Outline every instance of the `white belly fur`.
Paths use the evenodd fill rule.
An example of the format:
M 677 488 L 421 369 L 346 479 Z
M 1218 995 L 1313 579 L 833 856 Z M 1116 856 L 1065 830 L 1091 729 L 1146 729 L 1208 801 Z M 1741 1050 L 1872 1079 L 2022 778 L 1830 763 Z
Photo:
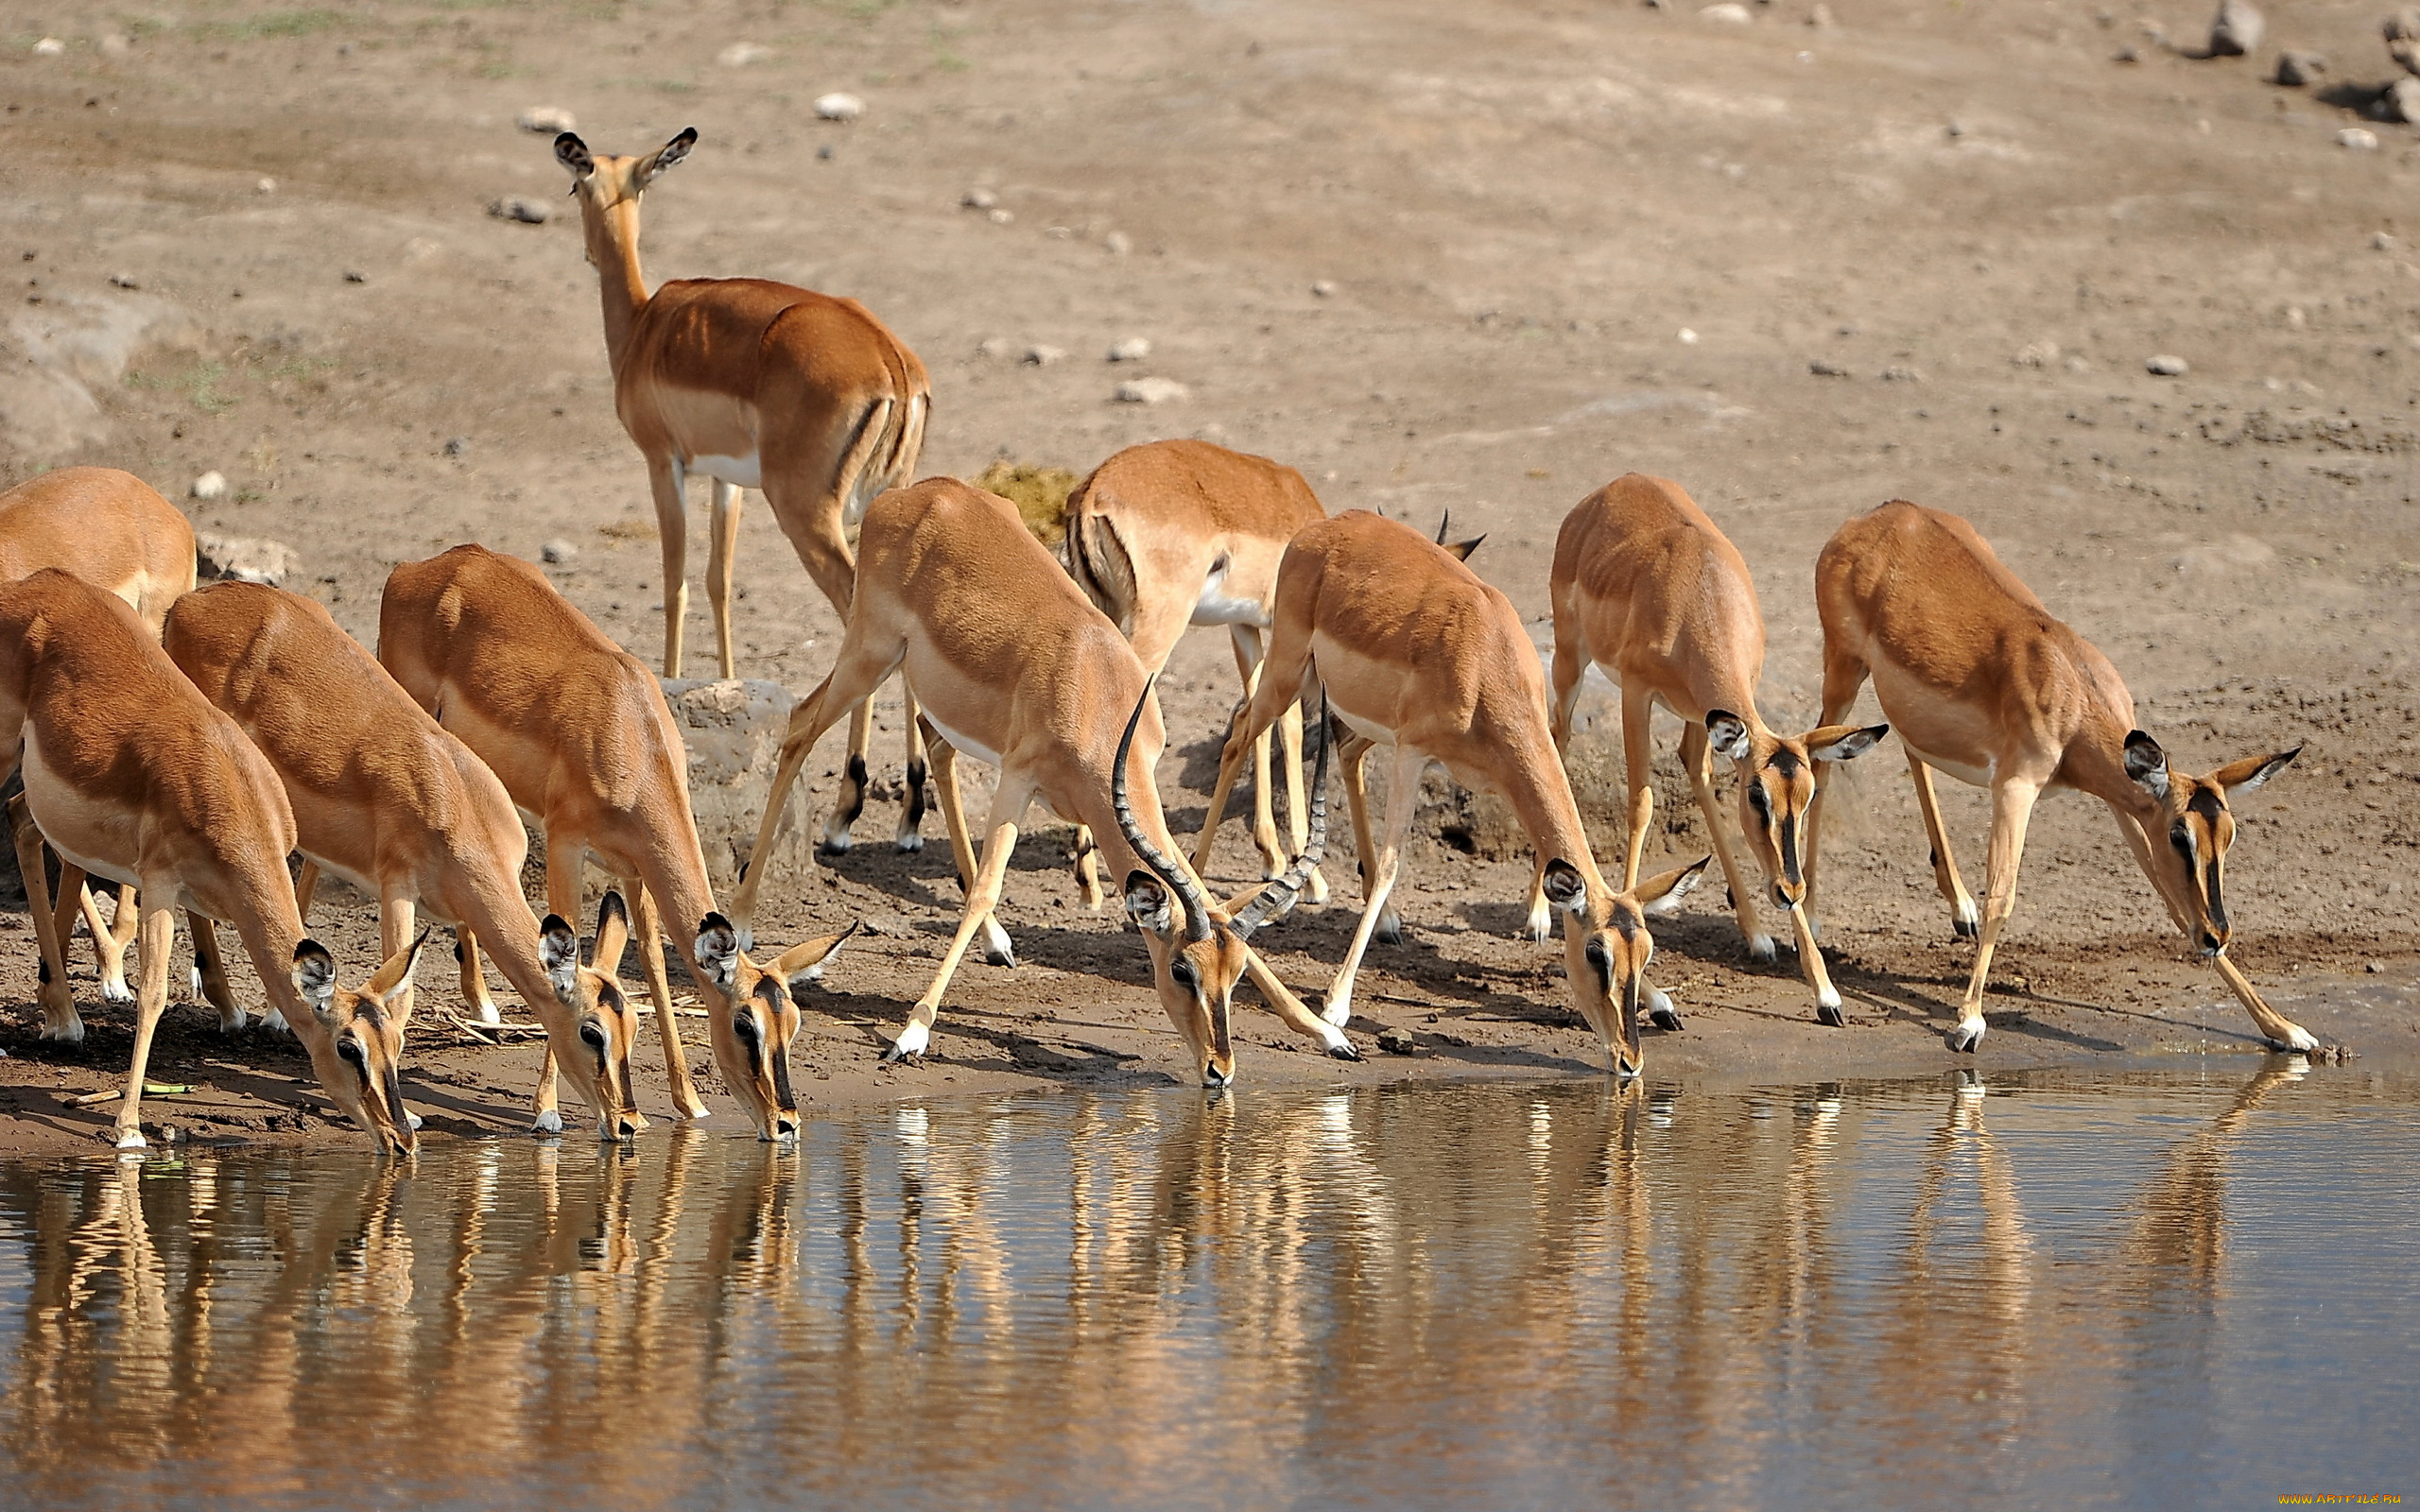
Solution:
M 978 744 L 948 727 L 926 706 L 922 709 L 923 715 L 953 748 L 962 754 L 996 767 L 1001 764 L 998 753 Z
M 1392 730 L 1335 708 L 1331 704 L 1331 713 L 1356 733 L 1379 745 L 1391 747 L 1395 744 L 1395 736 Z
M 44 839 L 62 858 L 96 877 L 128 885 L 140 885 L 135 870 L 140 846 L 140 821 L 137 815 L 86 799 L 70 788 L 45 762 L 33 727 L 26 727 L 22 772 L 28 808 Z
M 758 454 L 752 453 L 744 456 L 701 455 L 689 458 L 685 464 L 685 471 L 717 478 L 741 488 L 761 489 L 761 465 Z
M 1227 592 L 1227 570 L 1223 566 L 1206 576 L 1189 623 L 1198 627 L 1228 625 L 1248 625 L 1268 629 L 1273 623 L 1273 616 L 1268 606 L 1259 598 L 1232 596 Z

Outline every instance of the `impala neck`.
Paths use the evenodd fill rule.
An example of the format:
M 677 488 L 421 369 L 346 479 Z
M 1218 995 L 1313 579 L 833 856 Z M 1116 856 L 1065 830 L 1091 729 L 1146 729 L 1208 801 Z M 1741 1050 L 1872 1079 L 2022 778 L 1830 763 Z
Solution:
M 1543 759 L 1536 753 L 1508 752 L 1509 763 L 1494 774 L 1498 791 L 1507 799 L 1537 848 L 1541 863 L 1559 856 L 1580 870 L 1594 898 L 1611 897 L 1612 892 L 1599 869 L 1564 771 L 1550 744 L 1546 746 Z
M 639 219 L 637 198 L 625 198 L 599 210 L 583 198 L 583 215 L 591 260 L 598 270 L 604 331 L 612 368 L 618 378 L 635 320 L 650 298 L 641 266 L 638 244 Z
M 2133 816 L 2156 834 L 2163 817 L 2162 804 L 2126 772 L 2124 740 L 2133 728 L 2131 722 L 2104 715 L 2094 718 L 2068 747 L 2058 772 L 2059 781 L 2100 799 L 2114 809 Z

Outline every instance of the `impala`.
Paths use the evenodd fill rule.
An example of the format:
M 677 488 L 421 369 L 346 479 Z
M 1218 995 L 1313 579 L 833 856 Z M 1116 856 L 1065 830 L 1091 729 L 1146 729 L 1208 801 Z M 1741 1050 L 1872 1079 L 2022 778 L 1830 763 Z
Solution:
M 0 728 L 9 731 L 9 765 L 25 779 L 9 817 L 42 956 L 43 1037 L 77 1043 L 84 1031 L 67 987 L 59 931 L 44 889 L 43 843 L 63 860 L 62 896 L 88 873 L 140 889 L 140 970 L 131 1065 L 114 1125 L 119 1148 L 142 1148 L 141 1100 L 151 1042 L 166 1000 L 175 906 L 186 907 L 202 954 L 211 919 L 231 924 L 260 975 L 272 1009 L 306 1046 L 320 1082 L 347 1116 L 389 1148 L 409 1152 L 417 1142 L 400 1093 L 401 997 L 407 988 L 418 942 L 394 953 L 363 988 L 340 988 L 329 953 L 304 936 L 285 861 L 296 842 L 295 822 L 274 770 L 233 721 L 193 689 L 127 603 L 55 568 L 0 587 Z M 245 1013 L 229 996 L 218 1001 L 222 1028 L 240 1029 Z
M 56 470 L 0 493 L 0 579 L 12 581 L 50 566 L 67 571 L 126 601 L 158 640 L 168 606 L 197 582 L 195 536 L 185 516 L 153 489 L 130 473 L 112 469 L 82 467 Z M 120 888 L 114 919 L 103 920 L 87 886 L 62 888 L 60 916 L 55 922 L 63 948 L 78 906 L 94 937 L 101 995 L 112 1003 L 134 1001 L 124 976 L 124 953 L 133 938 L 138 914 L 132 888 Z
M 663 553 L 666 677 L 682 676 L 686 590 L 685 484 L 692 472 L 712 477 L 711 552 L 707 578 L 722 679 L 736 677 L 729 605 L 742 488 L 759 488 L 812 579 L 845 622 L 854 593 L 855 562 L 849 541 L 873 497 L 913 477 L 929 410 L 929 382 L 919 359 L 861 304 L 781 284 L 743 278 L 672 281 L 649 294 L 639 262 L 640 200 L 654 180 L 684 160 L 698 137 L 687 128 L 659 149 L 636 157 L 595 156 L 576 134 L 564 131 L 554 144 L 580 205 L 588 259 L 597 271 L 618 417 L 648 463 Z M 853 713 L 848 777 L 822 838 L 826 850 L 844 851 L 866 795 L 872 708 L 861 704 Z M 900 850 L 919 849 L 925 776 L 912 701 L 907 713 L 908 797 L 896 835 Z
M 759 967 L 715 907 L 688 798 L 685 748 L 656 679 L 554 590 L 535 566 L 467 544 L 424 561 L 400 564 L 389 576 L 381 607 L 378 660 L 406 694 L 491 768 L 516 807 L 539 824 L 546 845 L 548 904 L 559 920 L 578 918 L 583 855 L 592 850 L 628 899 L 677 1110 L 686 1119 L 706 1117 L 683 1052 L 664 956 L 659 908 L 693 924 L 675 943 L 710 999 L 710 1035 L 717 1064 L 765 1140 L 789 1137 L 799 1125 L 786 1057 L 798 1022 L 791 988 L 817 974 L 846 934 L 816 939 Z M 587 1041 L 584 1059 L 626 1054 L 635 1026 L 618 991 L 600 1000 L 621 1020 L 605 1047 Z M 539 1126 L 559 1130 L 552 1037 L 536 1100 Z M 600 955 L 599 970 L 610 974 L 616 960 Z M 628 1113 L 632 1131 L 646 1123 Z
M 1650 717 L 1658 703 L 1684 720 L 1679 753 L 1728 885 L 1739 928 L 1755 960 L 1772 960 L 1776 953 L 1717 810 L 1709 763 L 1715 753 L 1734 763 L 1739 781 L 1739 826 L 1767 878 L 1772 902 L 1790 918 L 1799 961 L 1824 1024 L 1842 1025 L 1841 999 L 1830 981 L 1803 904 L 1806 816 L 1814 796 L 1816 763 L 1849 760 L 1873 747 L 1890 728 L 1830 725 L 1792 736 L 1767 728 L 1754 703 L 1765 649 L 1765 628 L 1746 564 L 1733 544 L 1677 483 L 1631 472 L 1586 498 L 1566 517 L 1559 535 L 1550 578 L 1555 644 L 1551 681 L 1554 739 L 1565 750 L 1582 678 L 1593 662 L 1619 683 L 1629 798 L 1624 886 L 1634 885 L 1653 812 Z M 1544 898 L 1533 892 L 1529 931 L 1543 939 L 1547 922 Z
M 1252 740 L 1317 681 L 1338 720 L 1357 738 L 1341 752 L 1357 836 L 1369 833 L 1356 769 L 1371 747 L 1393 748 L 1384 832 L 1374 850 L 1364 843 L 1366 899 L 1355 936 L 1322 1006 L 1325 1022 L 1346 1023 L 1357 970 L 1392 886 L 1426 767 L 1436 761 L 1466 786 L 1497 793 L 1511 803 L 1537 850 L 1540 885 L 1548 902 L 1564 914 L 1568 978 L 1575 1004 L 1602 1042 L 1617 1074 L 1636 1074 L 1643 1063 L 1637 1022 L 1643 993 L 1658 1016 L 1669 1014 L 1668 999 L 1642 980 L 1653 948 L 1646 917 L 1670 911 L 1698 880 L 1711 856 L 1617 891 L 1599 874 L 1549 730 L 1544 676 L 1516 610 L 1456 555 L 1399 523 L 1356 509 L 1305 527 L 1287 549 L 1280 568 L 1273 640 L 1258 688 L 1230 727 L 1194 864 L 1204 859 Z
M 1954 1051 L 1972 1052 L 1986 1033 L 1982 1004 L 1992 956 L 2013 905 L 2029 817 L 2045 790 L 2072 787 L 2100 799 L 2176 924 L 2220 972 L 2269 1040 L 2285 1049 L 2313 1050 L 2317 1040 L 2273 1009 L 2223 953 L 2233 934 L 2222 890 L 2223 863 L 2235 831 L 2229 799 L 2264 783 L 2299 755 L 2300 748 L 2232 762 L 2201 778 L 2172 771 L 2158 742 L 2134 725 L 2133 700 L 2117 670 L 2098 649 L 2052 615 L 1963 518 L 1896 500 L 1844 524 L 1819 555 L 1815 587 L 1824 632 L 1823 716 L 1828 724 L 1845 716 L 1867 678 L 1905 746 L 1934 862 L 1936 885 L 1951 906 L 1958 935 L 1977 937 L 1977 954 L 1949 1043 Z M 1981 914 L 1959 875 L 1932 787 L 1933 768 L 1991 790 L 1993 813 Z M 1813 912 L 1821 787 L 1807 823 L 1806 909 Z
M 950 980 L 978 930 L 994 961 L 1014 964 L 1009 938 L 992 916 L 1025 814 L 1034 801 L 1092 831 L 1125 879 L 1125 904 L 1146 938 L 1157 993 L 1205 1086 L 1225 1085 L 1235 1074 L 1228 1017 L 1236 981 L 1249 973 L 1278 1016 L 1340 1058 L 1359 1059 L 1348 1038 L 1306 1009 L 1248 946 L 1253 931 L 1290 906 L 1316 862 L 1324 833 L 1324 802 L 1315 802 L 1307 856 L 1239 908 L 1218 905 L 1175 852 L 1150 778 L 1165 739 L 1156 699 L 1134 650 L 1027 531 L 1011 503 L 945 477 L 882 494 L 868 511 L 860 540 L 858 591 L 833 672 L 792 713 L 753 855 L 768 856 L 785 797 L 817 740 L 853 703 L 900 669 L 936 733 L 929 744 L 937 790 L 966 893 L 962 919 L 935 975 L 886 1058 L 922 1056 Z M 965 824 L 955 772 L 959 752 L 997 766 L 999 776 L 979 857 Z M 752 919 L 766 868 L 752 865 L 732 909 L 743 927 Z

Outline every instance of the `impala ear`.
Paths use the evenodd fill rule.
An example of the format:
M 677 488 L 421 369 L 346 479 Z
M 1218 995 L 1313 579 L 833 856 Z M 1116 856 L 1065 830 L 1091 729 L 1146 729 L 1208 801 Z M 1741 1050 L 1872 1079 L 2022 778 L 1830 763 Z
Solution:
M 591 964 L 592 969 L 610 977 L 616 974 L 630 936 L 631 925 L 629 910 L 621 894 L 616 889 L 608 889 L 600 901 Z
M 364 988 L 365 993 L 378 1000 L 382 1005 L 388 1005 L 408 988 L 418 957 L 431 931 L 424 929 L 410 945 L 389 956 Z
M 332 1008 L 337 973 L 334 961 L 328 951 L 315 939 L 303 938 L 296 947 L 291 973 L 292 984 L 316 1015 L 327 1014 Z
M 580 137 L 571 131 L 563 131 L 555 140 L 555 153 L 559 161 L 571 174 L 575 180 L 585 180 L 593 174 L 595 167 L 593 155 Z
M 1567 914 L 1578 914 L 1586 907 L 1588 900 L 1585 880 L 1576 868 L 1558 856 L 1547 863 L 1541 880 L 1542 889 L 1548 903 L 1559 911 Z
M 684 129 L 663 146 L 640 162 L 633 175 L 634 183 L 643 190 L 653 179 L 682 163 L 698 140 L 698 132 L 694 127 Z
M 1890 730 L 1887 723 L 1870 727 L 1828 726 L 1809 732 L 1803 738 L 1810 756 L 1817 761 L 1841 762 L 1851 760 L 1873 748 Z
M 1485 534 L 1463 541 L 1449 543 L 1446 538 L 1450 522 L 1450 509 L 1443 512 L 1433 542 L 1459 560 L 1466 561 L 1486 538 Z
M 2298 747 L 2281 753 L 2246 758 L 2221 767 L 2210 774 L 2207 780 L 2221 786 L 2231 800 L 2239 793 L 2256 790 L 2296 759 L 2304 747 Z
M 1693 864 L 1659 874 L 1641 882 L 1632 895 L 1650 917 L 1668 917 L 1678 912 L 1681 900 L 1698 885 L 1712 857 L 1711 853 Z
M 1124 903 L 1129 916 L 1139 929 L 1167 940 L 1172 939 L 1175 932 L 1172 899 L 1166 885 L 1149 872 L 1140 868 L 1131 871 L 1125 882 Z
M 540 951 L 541 962 L 559 999 L 566 1003 L 576 1002 L 579 947 L 577 936 L 567 921 L 558 915 L 550 914 L 544 919 L 541 929 Z
M 741 953 L 737 931 L 720 912 L 710 912 L 700 923 L 695 947 L 697 960 L 717 989 L 728 989 L 735 980 L 737 963 Z
M 2168 759 L 2156 740 L 2144 731 L 2138 730 L 2129 732 L 2124 745 L 2124 762 L 2128 777 L 2155 798 L 2166 799 L 2169 789 Z
M 1749 752 L 1749 728 L 1741 717 L 1726 710 L 1716 709 L 1707 711 L 1705 724 L 1710 747 L 1716 754 L 1732 761 L 1743 760 Z
M 794 992 L 803 984 L 819 980 L 843 942 L 862 927 L 859 920 L 839 933 L 811 940 L 794 947 L 777 957 L 769 969 Z

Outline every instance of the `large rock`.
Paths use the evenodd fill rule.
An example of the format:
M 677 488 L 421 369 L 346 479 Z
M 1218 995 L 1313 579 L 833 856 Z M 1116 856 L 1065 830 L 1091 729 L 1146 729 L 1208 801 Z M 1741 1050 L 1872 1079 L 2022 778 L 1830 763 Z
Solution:
M 299 555 L 286 543 L 264 538 L 230 538 L 213 535 L 197 536 L 198 576 L 204 581 L 222 580 L 281 586 L 299 565 Z
M 691 802 L 709 875 L 719 895 L 736 885 L 739 865 L 752 846 L 794 701 L 786 688 L 762 679 L 663 679 L 662 688 L 686 745 Z M 805 782 L 803 779 L 791 794 L 790 812 L 775 841 L 773 861 L 787 874 L 803 875 L 812 861 L 814 825 L 804 821 Z
M 2221 0 L 2212 26 L 2208 50 L 2211 57 L 2246 56 L 2258 47 L 2265 30 L 2265 22 L 2260 12 L 2247 0 Z
M 39 304 L 26 304 L 11 315 L 0 338 L 0 442 L 30 461 L 62 461 L 83 448 L 109 440 L 112 427 L 94 394 L 119 384 L 136 353 L 149 345 L 199 347 L 202 331 L 190 316 L 168 301 L 147 295 L 45 294 Z
M 2420 7 L 2407 7 L 2389 16 L 2383 24 L 2385 42 L 2391 56 L 2409 72 L 2420 76 Z

